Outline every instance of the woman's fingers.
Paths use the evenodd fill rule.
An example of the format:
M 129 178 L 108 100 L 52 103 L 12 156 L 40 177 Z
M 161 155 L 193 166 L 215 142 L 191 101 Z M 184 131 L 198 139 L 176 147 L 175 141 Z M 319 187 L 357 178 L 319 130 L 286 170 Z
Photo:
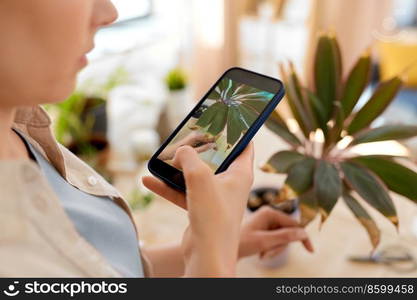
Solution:
M 286 249 L 287 245 L 283 246 L 279 246 L 271 250 L 263 252 L 262 251 L 259 255 L 261 259 L 266 259 L 271 258 L 281 253 Z
M 226 171 L 221 173 L 217 175 L 221 178 L 230 178 L 235 181 L 239 184 L 243 184 L 249 187 L 252 185 L 254 176 L 253 172 L 253 168 L 254 152 L 253 142 L 250 142 L 240 155 L 233 161 Z
M 306 250 L 312 253 L 314 252 L 314 248 L 312 243 L 310 239 L 308 238 L 302 241 L 302 242 Z
M 181 168 L 184 174 L 185 180 L 189 179 L 191 183 L 195 177 L 199 177 L 195 175 L 207 175 L 202 173 L 208 173 L 210 169 L 199 157 L 195 149 L 187 145 L 185 145 L 178 148 L 175 155 L 174 160 L 175 165 Z
M 267 251 L 273 248 L 286 245 L 292 242 L 308 240 L 308 237 L 304 229 L 297 227 L 288 227 L 286 228 L 282 228 L 274 230 L 264 231 L 260 233 L 264 246 L 264 251 Z
M 242 152 L 231 164 L 226 172 L 227 173 L 236 175 L 236 173 L 241 173 L 242 171 L 253 172 L 253 167 L 254 149 L 253 142 L 250 142 Z
M 166 184 L 160 180 L 150 176 L 145 176 L 141 179 L 145 187 L 162 197 L 170 201 L 176 205 L 184 209 L 188 209 L 187 208 L 186 202 L 184 194 L 177 191 L 173 189 Z
M 211 180 L 215 173 L 211 169 L 198 155 L 197 151 L 190 146 L 185 145 L 177 148 L 172 164 L 177 168 L 180 169 L 183 173 L 187 188 L 187 193 L 189 196 L 194 193 L 199 194 L 199 197 L 195 197 L 196 199 L 205 198 L 200 196 L 211 193 L 213 181 Z M 185 209 L 187 208 L 186 199 L 185 195 L 173 189 L 160 180 L 150 176 L 146 176 L 142 178 L 143 184 L 149 189 L 164 198 Z M 252 141 L 248 146 L 231 165 L 231 169 L 228 173 L 236 178 L 242 179 L 242 174 L 246 169 L 246 174 L 252 181 L 253 175 L 253 145 Z
M 293 217 L 281 211 L 268 206 L 263 206 L 263 207 L 259 209 L 259 213 L 263 219 L 268 221 L 268 227 L 272 228 L 289 227 L 299 227 L 300 225 Z
M 284 251 L 284 250 L 288 245 L 289 244 L 285 245 L 281 245 L 274 248 L 266 251 L 260 252 L 260 258 L 271 258 L 279 254 Z M 309 238 L 305 240 L 302 241 L 302 242 L 304 246 L 309 252 L 313 253 L 314 251 L 312 244 Z
M 208 150 L 213 149 L 216 145 L 216 143 L 208 143 L 204 144 L 200 146 L 193 148 L 199 153 L 204 152 Z
M 265 206 L 265 208 L 259 213 L 263 215 L 262 217 L 270 221 L 269 223 L 274 227 L 278 226 L 282 228 L 294 228 L 297 230 L 294 232 L 299 232 L 300 236 L 304 236 L 305 233 L 305 238 L 301 239 L 304 246 L 309 252 L 314 252 L 314 249 L 311 240 L 308 238 L 303 228 L 299 227 L 299 223 L 293 218 L 289 215 L 285 213 L 275 209 L 270 208 Z M 300 232 L 304 232 L 304 234 L 302 233 Z M 288 233 L 289 235 L 292 233 Z
M 191 146 L 195 148 L 195 145 L 200 144 L 211 143 L 215 141 L 215 137 L 212 136 L 201 132 L 196 132 L 194 131 L 183 139 L 180 144 L 180 146 L 187 145 Z
M 181 146 L 177 151 L 174 160 L 174 165 L 182 170 L 186 185 L 187 191 L 187 198 L 194 199 L 201 201 L 204 199 L 210 200 L 206 198 L 208 197 L 203 197 L 203 195 L 211 195 L 213 191 L 213 180 L 214 173 L 210 167 L 200 158 L 194 148 L 190 146 Z

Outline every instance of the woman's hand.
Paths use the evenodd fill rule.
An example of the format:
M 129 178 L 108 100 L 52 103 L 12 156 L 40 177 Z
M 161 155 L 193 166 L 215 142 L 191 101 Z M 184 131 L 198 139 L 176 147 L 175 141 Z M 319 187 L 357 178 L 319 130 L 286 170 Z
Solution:
M 249 256 L 251 255 L 258 254 L 262 257 L 271 257 L 278 254 L 287 247 L 290 242 L 301 241 L 306 249 L 311 252 L 313 252 L 313 248 L 312 244 L 303 228 L 300 227 L 299 223 L 288 215 L 282 212 L 266 206 L 264 206 L 252 214 L 242 227 L 239 250 L 239 257 Z
M 210 149 L 216 148 L 215 137 L 196 131 L 192 131 L 192 132 L 177 142 L 166 147 L 159 156 L 159 159 L 164 160 L 164 161 L 173 159 L 177 149 L 182 146 L 187 145 L 192 147 L 199 153 L 204 152 Z
M 192 147 L 186 146 L 181 147 L 177 150 L 174 160 L 174 164 L 183 170 L 187 191 L 185 195 L 169 187 L 158 179 L 151 177 L 144 177 L 143 182 L 146 187 L 159 195 L 188 210 L 189 226 L 184 234 L 182 246 L 185 260 L 185 276 L 234 276 L 238 253 L 241 225 L 243 214 L 246 207 L 248 196 L 253 180 L 253 146 L 251 142 L 247 147 L 229 167 L 225 172 L 215 175 L 209 166 L 200 159 L 197 153 Z

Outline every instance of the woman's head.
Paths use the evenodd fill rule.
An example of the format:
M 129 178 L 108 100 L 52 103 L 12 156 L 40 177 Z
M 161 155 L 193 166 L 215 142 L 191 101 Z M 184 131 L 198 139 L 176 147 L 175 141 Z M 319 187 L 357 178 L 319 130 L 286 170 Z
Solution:
M 0 0 L 0 106 L 13 106 L 32 105 L 59 101 L 64 99 L 71 93 L 75 86 L 77 72 L 86 64 L 85 54 L 93 48 L 93 37 L 98 29 L 113 22 L 117 17 L 117 13 L 110 0 Z

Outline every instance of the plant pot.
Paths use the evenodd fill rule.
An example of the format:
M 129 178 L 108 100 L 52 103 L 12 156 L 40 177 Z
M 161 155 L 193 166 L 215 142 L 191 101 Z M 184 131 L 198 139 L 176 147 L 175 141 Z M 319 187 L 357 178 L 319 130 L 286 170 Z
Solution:
M 166 107 L 167 116 L 170 128 L 175 129 L 179 124 L 183 120 L 187 113 L 189 92 L 187 88 L 182 90 L 174 91 L 170 91 L 167 96 Z
M 112 90 L 109 95 L 107 105 L 107 110 L 109 129 L 107 134 L 111 150 L 111 159 L 107 167 L 114 172 L 136 172 L 142 164 L 144 159 L 149 157 L 157 148 L 160 143 L 158 133 L 156 132 L 161 112 L 165 104 L 165 91 L 157 84 L 152 81 L 148 82 L 134 85 L 133 84 L 120 86 Z M 125 142 L 121 143 L 122 139 Z
M 248 203 L 248 208 L 250 212 L 254 212 L 258 209 L 265 205 L 267 205 L 274 209 L 279 210 L 289 215 L 294 219 L 299 220 L 299 215 L 298 203 L 297 199 L 276 205 L 271 204 L 272 200 L 275 198 L 279 191 L 277 188 L 271 187 L 261 187 L 251 191 Z M 257 264 L 263 268 L 271 269 L 278 268 L 286 264 L 288 260 L 289 252 L 288 246 L 286 246 L 284 250 L 276 255 L 269 257 L 265 257 L 261 258 L 259 255 L 257 258 Z
M 107 130 L 108 124 L 107 125 L 106 104 L 106 100 L 100 98 L 90 97 L 86 99 L 86 105 L 84 111 L 81 116 L 84 123 L 90 115 L 94 120 L 93 126 L 91 129 L 93 135 L 101 139 L 106 139 L 107 134 Z
M 105 99 L 94 97 L 85 98 L 83 110 L 79 116 L 81 123 L 85 130 L 83 133 L 87 135 L 81 138 L 77 135 L 73 135 L 74 139 L 70 143 L 65 146 L 74 154 L 79 157 L 109 180 L 110 176 L 107 171 L 108 154 L 109 152 L 107 136 L 107 126 L 106 103 Z M 91 129 L 87 124 L 92 121 Z

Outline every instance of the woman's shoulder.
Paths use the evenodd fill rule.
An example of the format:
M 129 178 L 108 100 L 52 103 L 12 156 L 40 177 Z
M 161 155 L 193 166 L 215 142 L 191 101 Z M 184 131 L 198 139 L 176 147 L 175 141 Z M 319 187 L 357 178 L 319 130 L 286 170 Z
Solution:
M 19 132 L 48 162 L 54 166 L 61 175 L 66 180 L 71 184 L 88 193 L 96 195 L 115 197 L 121 197 L 117 190 L 92 168 L 87 164 L 62 145 L 57 142 L 51 128 L 51 119 L 46 111 L 40 106 L 35 106 L 31 107 L 23 107 L 18 109 L 16 113 L 13 128 Z
M 92 194 L 105 196 L 116 197 L 121 197 L 120 193 L 105 179 L 96 171 L 90 166 L 74 154 L 68 149 L 62 145 L 58 144 L 63 157 L 65 169 L 65 177 L 68 182 L 84 191 Z

